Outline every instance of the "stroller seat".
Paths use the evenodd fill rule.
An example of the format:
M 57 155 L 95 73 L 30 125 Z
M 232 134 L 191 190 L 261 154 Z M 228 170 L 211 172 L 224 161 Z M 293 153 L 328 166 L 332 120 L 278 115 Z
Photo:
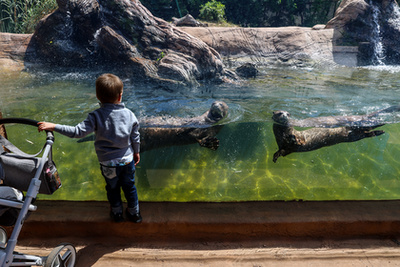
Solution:
M 0 225 L 5 226 L 13 226 L 18 218 L 19 212 L 19 208 L 21 208 L 23 204 L 23 193 L 17 189 L 7 186 L 0 186 Z
M 15 188 L 8 186 L 2 184 L 2 182 L 5 177 L 4 171 L 2 166 L 0 163 L 0 225 L 5 226 L 13 226 L 18 218 L 19 213 L 19 209 L 21 209 L 23 204 L 24 197 L 23 193 L 19 190 Z M 36 210 L 36 206 L 30 205 L 28 210 L 32 211 Z M 0 145 L 0 153 L 5 151 Z
M 17 189 L 7 186 L 0 185 L 0 201 L 4 201 L 4 204 L 11 203 L 20 204 L 22 208 L 23 198 L 23 193 Z M 18 209 L 11 207 L 7 205 L 0 205 L 0 225 L 7 226 L 13 226 L 17 219 L 19 214 Z M 0 180 L 2 181 L 4 177 L 4 173 L 1 163 L 0 165 Z M 0 152 L 4 152 L 3 147 L 0 146 Z
M 7 139 L 0 135 L 0 224 L 5 225 L 14 226 L 10 237 L 8 240 L 6 231 L 2 228 L 1 236 L 5 241 L 5 245 L 0 247 L 0 266 L 4 267 L 13 266 L 25 266 L 74 267 L 76 259 L 76 248 L 71 244 L 63 243 L 54 248 L 49 255 L 45 257 L 22 254 L 14 251 L 23 223 L 30 211 L 36 210 L 36 206 L 32 205 L 38 193 L 51 194 L 61 187 L 61 183 L 58 172 L 52 159 L 52 146 L 54 142 L 54 136 L 52 132 L 46 132 L 46 142 L 42 150 L 35 155 L 29 155 L 20 150 L 8 141 Z M 17 123 L 31 125 L 37 127 L 38 122 L 33 120 L 18 118 L 0 119 L 0 125 L 4 123 Z M 4 146 L 8 151 L 1 153 Z M 43 157 L 36 157 L 41 153 Z M 26 192 L 25 198 L 22 192 Z

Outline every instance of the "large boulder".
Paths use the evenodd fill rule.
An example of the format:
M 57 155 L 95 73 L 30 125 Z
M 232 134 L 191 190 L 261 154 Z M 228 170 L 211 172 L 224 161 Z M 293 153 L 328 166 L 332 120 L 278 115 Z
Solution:
M 31 53 L 28 61 L 44 63 L 52 66 L 71 67 L 114 67 L 128 76 L 142 80 L 157 81 L 157 84 L 169 86 L 182 85 L 195 85 L 202 80 L 212 80 L 219 81 L 223 78 L 225 71 L 219 55 L 215 50 L 202 41 L 182 31 L 164 20 L 154 17 L 139 1 L 131 0 L 57 0 L 59 8 L 40 22 L 34 34 L 30 45 L 36 53 Z
M 314 65 L 317 63 L 333 62 L 332 47 L 334 29 L 317 29 L 302 27 L 257 28 L 227 27 L 181 27 L 181 29 L 190 34 L 199 38 L 215 49 L 224 57 L 227 66 L 236 68 L 246 63 L 253 63 L 259 65 L 263 65 L 294 66 L 298 67 Z
M 359 46 L 359 61 L 362 65 L 373 64 L 399 64 L 400 60 L 400 48 L 397 43 L 400 38 L 400 12 L 398 4 L 395 0 L 343 0 L 336 12 L 334 18 L 327 23 L 326 29 L 334 29 L 336 33 L 335 38 L 336 45 L 348 45 Z
M 177 26 L 197 27 L 207 27 L 208 25 L 194 19 L 194 17 L 189 14 L 188 14 L 183 17 L 178 19 L 178 18 L 173 17 L 172 19 L 172 23 Z

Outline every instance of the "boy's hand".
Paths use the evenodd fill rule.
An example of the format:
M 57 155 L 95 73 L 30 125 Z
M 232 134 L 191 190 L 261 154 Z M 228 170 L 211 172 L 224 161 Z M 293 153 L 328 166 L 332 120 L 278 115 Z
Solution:
M 38 122 L 38 131 L 40 132 L 45 130 L 46 131 L 54 131 L 55 127 L 55 124 L 54 123 L 46 122 Z
M 140 161 L 140 154 L 138 153 L 134 153 L 134 157 L 135 167 Z

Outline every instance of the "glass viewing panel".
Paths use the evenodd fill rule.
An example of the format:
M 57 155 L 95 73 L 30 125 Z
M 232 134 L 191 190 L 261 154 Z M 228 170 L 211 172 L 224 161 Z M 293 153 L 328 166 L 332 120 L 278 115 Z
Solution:
M 275 111 L 282 110 L 290 113 L 291 119 L 301 121 L 316 117 L 335 116 L 364 115 L 400 104 L 400 67 L 372 67 L 360 68 L 334 67 L 309 69 L 281 68 L 261 68 L 259 77 L 237 84 L 227 84 L 184 89 L 172 92 L 139 85 L 128 79 L 124 80 L 123 102 L 144 122 L 157 118 L 164 121 L 162 139 L 142 127 L 147 143 L 141 154 L 141 161 L 136 170 L 136 177 L 139 199 L 143 201 L 209 201 L 213 202 L 230 201 L 309 200 L 381 200 L 400 198 L 400 112 L 395 109 L 379 115 L 378 121 L 365 119 L 359 124 L 333 127 L 343 132 L 326 133 L 327 129 L 308 125 L 285 126 L 277 129 L 271 114 Z M 98 107 L 94 86 L 97 73 L 75 73 L 61 74 L 47 73 L 29 74 L 20 72 L 0 74 L 0 109 L 5 117 L 22 117 L 40 121 L 44 120 L 63 124 L 74 125 L 85 119 L 88 113 Z M 62 181 L 62 188 L 50 196 L 39 194 L 39 199 L 68 200 L 106 200 L 103 182 L 91 137 L 81 140 L 68 138 L 57 133 L 52 153 Z M 36 152 L 43 146 L 45 137 L 32 126 L 7 125 L 7 133 L 12 142 L 26 152 Z M 178 121 L 201 115 L 209 110 L 213 101 L 224 101 L 229 108 L 227 117 L 215 124 L 199 127 L 183 127 L 167 124 L 171 120 Z M 277 149 L 280 141 L 284 151 L 290 154 L 273 159 Z M 212 142 L 213 149 L 199 145 L 204 142 Z M 317 140 L 301 139 L 307 134 L 313 135 Z M 180 131 L 180 139 L 176 137 L 176 131 Z M 371 131 L 379 131 L 370 137 Z M 293 147 L 294 140 L 298 146 Z

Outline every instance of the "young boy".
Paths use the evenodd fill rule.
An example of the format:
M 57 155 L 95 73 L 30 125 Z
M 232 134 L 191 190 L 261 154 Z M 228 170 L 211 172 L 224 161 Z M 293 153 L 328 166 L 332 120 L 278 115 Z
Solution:
M 139 209 L 138 197 L 135 182 L 135 166 L 140 162 L 140 145 L 139 124 L 136 116 L 121 103 L 123 91 L 123 83 L 118 77 L 112 74 L 102 74 L 96 81 L 96 96 L 101 103 L 99 109 L 89 113 L 85 120 L 74 127 L 46 122 L 38 122 L 38 131 L 49 130 L 47 131 L 54 131 L 72 138 L 81 138 L 93 132 L 95 133 L 95 149 L 99 161 L 102 174 L 105 178 L 107 195 L 111 208 L 110 215 L 115 222 L 123 221 L 123 209 L 120 190 L 123 190 L 128 206 L 126 210 L 127 219 L 137 223 L 141 223 L 142 219 Z

